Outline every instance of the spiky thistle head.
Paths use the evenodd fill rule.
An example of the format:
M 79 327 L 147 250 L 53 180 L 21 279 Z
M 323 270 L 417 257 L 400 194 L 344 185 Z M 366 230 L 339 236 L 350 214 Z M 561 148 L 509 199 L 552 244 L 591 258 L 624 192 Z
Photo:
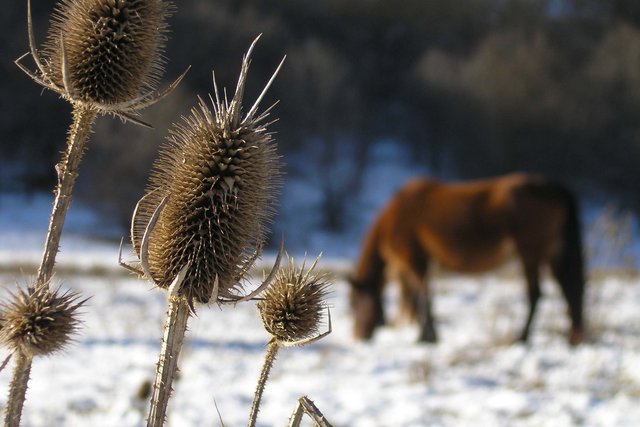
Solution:
M 70 340 L 71 335 L 77 330 L 79 323 L 77 310 L 87 300 L 80 300 L 78 294 L 70 291 L 61 293 L 59 289 L 50 290 L 48 286 L 41 286 L 32 290 L 19 289 L 12 297 L 10 301 L 4 303 L 0 309 L 0 343 L 12 350 L 18 351 L 31 357 L 50 354 L 63 348 Z
M 163 70 L 162 52 L 166 40 L 168 5 L 160 0 L 62 0 L 52 18 L 52 23 L 45 50 L 51 69 L 53 79 L 59 86 L 63 86 L 63 56 L 66 60 L 70 87 L 80 100 L 108 105 L 129 101 L 156 87 Z
M 261 300 L 257 305 L 265 328 L 279 343 L 296 343 L 317 336 L 326 306 L 326 299 L 328 291 L 329 283 L 324 275 L 313 272 L 317 261 L 306 271 L 304 264 L 299 268 L 296 267 L 293 258 L 289 258 L 288 265 L 279 270 L 273 284 L 262 293 Z
M 39 52 L 35 45 L 31 19 L 30 0 L 28 0 L 30 54 L 38 68 L 34 73 L 19 62 L 28 54 L 16 59 L 16 64 L 40 84 L 58 93 L 73 103 L 92 108 L 101 113 L 110 113 L 135 122 L 138 110 L 152 104 L 173 90 L 185 74 L 180 77 L 164 92 L 160 94 L 155 91 L 162 74 L 164 63 L 163 51 L 167 38 L 168 26 L 166 20 L 173 8 L 170 3 L 160 0 L 60 0 L 52 16 L 50 29 L 43 49 Z
M 142 262 L 145 271 L 159 287 L 167 288 L 182 270 L 184 276 L 178 292 L 190 301 L 206 303 L 232 298 L 237 294 L 239 282 L 259 252 L 265 239 L 265 227 L 274 214 L 275 198 L 281 175 L 281 165 L 274 142 L 265 122 L 268 113 L 254 115 L 259 102 L 272 80 L 268 84 L 252 108 L 242 117 L 241 105 L 252 45 L 243 62 L 239 81 L 233 99 L 229 102 L 220 100 L 214 78 L 215 96 L 212 100 L 212 109 L 202 100 L 181 123 L 174 125 L 166 142 L 161 148 L 159 158 L 154 164 L 146 194 L 140 201 L 132 222 L 132 242 Z

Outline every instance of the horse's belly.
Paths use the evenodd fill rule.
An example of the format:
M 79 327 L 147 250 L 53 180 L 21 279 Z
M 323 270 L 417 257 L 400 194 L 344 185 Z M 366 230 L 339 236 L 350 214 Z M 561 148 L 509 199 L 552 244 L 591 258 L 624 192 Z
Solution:
M 464 273 L 476 273 L 485 272 L 497 268 L 506 262 L 515 252 L 515 245 L 512 239 L 504 239 L 496 242 L 483 242 L 479 244 L 468 244 L 455 250 L 451 250 L 443 246 L 439 248 L 434 248 L 431 252 L 438 262 L 444 267 L 451 270 Z

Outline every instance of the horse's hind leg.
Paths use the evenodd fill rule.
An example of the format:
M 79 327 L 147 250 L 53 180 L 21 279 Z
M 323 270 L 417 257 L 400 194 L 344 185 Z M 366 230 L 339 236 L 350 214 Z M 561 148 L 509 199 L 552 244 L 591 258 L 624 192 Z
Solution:
M 519 339 L 520 341 L 525 342 L 528 340 L 530 329 L 541 293 L 539 281 L 539 266 L 537 262 L 532 262 L 524 261 L 523 263 L 525 278 L 526 277 L 529 308 L 526 322 Z
M 418 314 L 419 313 L 420 330 L 419 341 L 422 342 L 427 342 L 434 343 L 437 341 L 437 337 L 432 310 L 432 303 L 429 289 L 425 284 L 419 294 L 418 302 L 419 306 Z

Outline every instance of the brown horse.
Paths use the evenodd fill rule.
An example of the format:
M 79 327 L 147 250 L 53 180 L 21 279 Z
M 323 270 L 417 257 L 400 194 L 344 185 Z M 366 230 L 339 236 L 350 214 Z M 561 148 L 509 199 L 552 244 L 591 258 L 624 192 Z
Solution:
M 519 340 L 526 341 L 541 292 L 539 280 L 541 266 L 547 265 L 558 282 L 568 306 L 571 323 L 569 342 L 574 345 L 580 343 L 583 337 L 583 300 L 585 284 L 580 226 L 576 201 L 571 192 L 562 186 L 533 175 L 513 174 L 491 179 L 449 184 L 427 179 L 415 179 L 401 189 L 383 209 L 366 236 L 362 254 L 351 282 L 351 301 L 355 319 L 355 337 L 362 339 L 370 339 L 377 325 L 384 323 L 382 295 L 385 282 L 385 270 L 388 266 L 397 274 L 400 285 L 400 308 L 420 323 L 420 341 L 436 342 L 427 277 L 429 262 L 434 259 L 447 269 L 468 273 L 484 272 L 498 267 L 510 253 L 515 253 L 521 262 L 528 289 L 529 312 Z

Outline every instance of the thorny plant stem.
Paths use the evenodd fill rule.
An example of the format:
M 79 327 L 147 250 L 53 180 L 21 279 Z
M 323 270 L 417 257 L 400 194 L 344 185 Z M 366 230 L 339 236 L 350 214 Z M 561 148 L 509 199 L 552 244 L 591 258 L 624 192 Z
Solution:
M 46 239 L 42 261 L 38 273 L 36 285 L 40 286 L 47 285 L 52 275 L 56 256 L 59 250 L 60 240 L 67 212 L 70 204 L 73 187 L 78 174 L 78 168 L 84 152 L 84 146 L 88 139 L 97 114 L 95 110 L 82 106 L 76 106 L 73 111 L 73 122 L 68 135 L 67 148 L 60 163 L 55 166 L 58 176 L 58 182 L 55 192 L 55 197 Z
M 300 397 L 289 422 L 288 427 L 300 427 L 304 413 L 306 413 L 314 422 L 317 427 L 332 427 L 321 412 L 307 396 Z
M 172 389 L 172 383 L 177 372 L 177 365 L 185 334 L 190 313 L 190 309 L 188 301 L 184 297 L 176 296 L 169 296 L 169 306 L 165 325 L 163 341 L 157 368 L 149 414 L 147 421 L 147 427 L 159 427 L 163 426 L 165 420 L 168 403 Z
M 89 137 L 96 115 L 95 110 L 81 106 L 75 106 L 73 112 L 73 122 L 68 133 L 67 148 L 60 163 L 56 167 L 58 181 L 55 191 L 55 198 L 53 206 L 41 264 L 39 269 L 35 287 L 48 286 L 53 273 L 55 259 L 59 249 L 60 240 L 67 211 L 70 204 L 73 187 L 78 174 L 78 167 L 82 158 L 85 144 Z M 32 358 L 18 351 L 6 409 L 5 427 L 15 427 L 19 426 L 25 399 L 31 367 Z M 30 288 L 32 292 L 36 288 Z
M 31 357 L 17 351 L 12 380 L 10 386 L 10 390 L 9 399 L 7 403 L 5 418 L 5 427 L 18 427 L 20 424 L 21 417 L 24 404 L 28 381 L 30 376 L 31 366 Z
M 249 420 L 248 427 L 255 427 L 257 417 L 260 407 L 262 397 L 265 387 L 267 381 L 278 351 L 280 347 L 279 344 L 274 337 L 267 346 L 267 351 L 265 355 L 265 359 L 255 392 Z

